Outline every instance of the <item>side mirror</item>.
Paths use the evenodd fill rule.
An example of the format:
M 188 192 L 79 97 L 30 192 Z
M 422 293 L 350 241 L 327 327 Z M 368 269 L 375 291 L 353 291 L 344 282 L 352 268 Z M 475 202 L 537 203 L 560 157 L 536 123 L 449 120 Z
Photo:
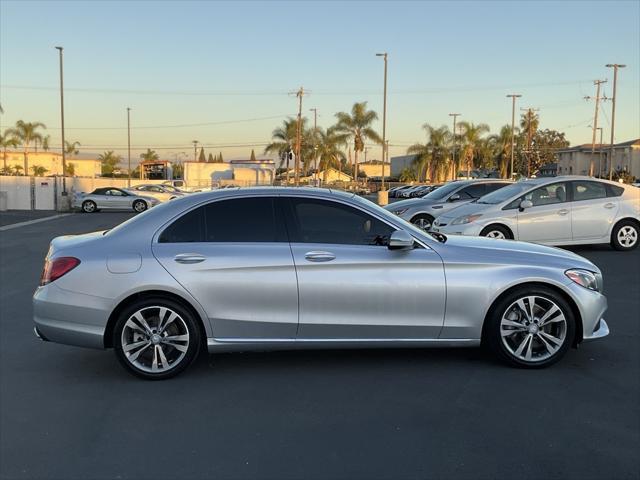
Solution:
M 460 200 L 460 195 L 456 193 L 449 197 L 448 201 L 450 202 L 454 202 Z
M 522 200 L 519 206 L 519 210 L 522 211 L 523 211 L 528 208 L 530 208 L 534 205 L 533 204 L 530 200 Z
M 388 249 L 393 250 L 412 249 L 414 246 L 414 240 L 412 236 L 407 232 L 403 230 L 395 230 L 391 235 L 389 239 L 388 245 Z

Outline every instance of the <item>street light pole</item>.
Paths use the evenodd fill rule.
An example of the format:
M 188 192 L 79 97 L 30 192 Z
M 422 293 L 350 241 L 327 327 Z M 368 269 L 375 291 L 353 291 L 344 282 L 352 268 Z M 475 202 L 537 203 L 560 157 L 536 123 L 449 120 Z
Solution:
M 130 189 L 131 183 L 131 144 L 130 139 L 131 141 L 130 132 L 130 112 L 131 108 L 127 107 L 127 120 L 128 152 L 128 186 Z
M 612 180 L 613 172 L 613 162 L 614 146 L 615 112 L 617 96 L 616 92 L 617 82 L 617 77 L 618 69 L 626 67 L 626 65 L 622 64 L 607 64 L 606 67 L 614 69 L 613 92 L 612 104 L 611 125 L 610 159 L 609 180 Z
M 453 117 L 453 141 L 452 164 L 452 180 L 455 180 L 455 168 L 456 162 L 455 164 L 456 144 L 456 122 L 457 116 L 458 116 L 462 115 L 459 113 L 449 113 L 449 116 Z M 446 176 L 445 174 L 445 178 L 446 180 Z
M 64 110 L 64 100 L 63 69 L 63 47 L 55 47 L 59 52 L 59 64 L 60 86 L 60 101 L 61 123 L 62 156 L 62 196 L 67 196 L 66 183 L 66 162 L 65 139 Z
M 317 183 L 318 176 L 318 174 L 317 167 L 318 169 L 317 158 L 317 151 L 318 147 L 317 142 L 317 108 L 312 108 L 309 110 L 314 112 L 314 167 L 314 171 L 315 169 L 314 177 Z
M 514 152 L 515 148 L 514 143 L 515 121 L 515 110 L 516 98 L 523 96 L 520 94 L 510 94 L 505 96 L 512 98 L 512 111 L 511 134 L 511 146 L 510 151 L 511 149 L 510 170 L 510 179 L 513 179 L 514 173 Z
M 388 151 L 386 139 L 386 121 L 387 99 L 387 76 L 388 56 L 387 51 L 383 53 L 377 53 L 376 56 L 383 57 L 384 61 L 384 82 L 383 105 L 383 123 L 382 146 L 382 166 L 381 191 L 385 191 L 385 159 L 388 155 Z
M 600 135 L 599 160 L 598 177 L 601 178 L 602 176 L 602 154 L 603 146 L 602 148 L 603 134 L 603 127 L 599 127 L 596 129 L 600 131 Z

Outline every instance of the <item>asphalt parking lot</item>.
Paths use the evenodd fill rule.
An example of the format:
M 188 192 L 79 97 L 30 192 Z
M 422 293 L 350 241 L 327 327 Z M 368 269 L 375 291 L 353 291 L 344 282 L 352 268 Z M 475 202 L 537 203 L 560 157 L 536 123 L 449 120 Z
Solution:
M 637 479 L 640 475 L 640 250 L 622 254 L 606 246 L 571 248 L 593 261 L 603 270 L 609 303 L 607 319 L 612 332 L 608 338 L 573 350 L 558 364 L 548 369 L 525 371 L 502 366 L 479 349 L 327 351 L 204 355 L 184 375 L 166 382 L 141 381 L 124 372 L 111 351 L 98 351 L 40 342 L 32 334 L 31 296 L 37 284 L 48 245 L 52 237 L 109 228 L 132 215 L 128 213 L 103 213 L 91 215 L 77 214 L 0 232 L 0 477 L 4 479 L 57 478 L 183 479 L 222 478 L 315 479 L 339 478 L 388 479 L 414 478 Z

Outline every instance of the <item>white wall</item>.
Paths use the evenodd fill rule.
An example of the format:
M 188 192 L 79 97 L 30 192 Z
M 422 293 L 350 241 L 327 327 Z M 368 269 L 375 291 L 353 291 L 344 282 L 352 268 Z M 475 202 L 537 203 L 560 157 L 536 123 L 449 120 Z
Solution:
M 0 176 L 0 191 L 3 191 L 7 192 L 7 208 L 9 209 L 26 210 L 31 209 L 31 181 L 30 177 L 22 176 Z

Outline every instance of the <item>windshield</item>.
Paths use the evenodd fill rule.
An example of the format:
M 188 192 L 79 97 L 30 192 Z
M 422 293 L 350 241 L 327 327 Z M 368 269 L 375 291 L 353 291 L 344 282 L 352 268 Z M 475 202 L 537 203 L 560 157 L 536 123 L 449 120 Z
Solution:
M 423 197 L 424 199 L 441 200 L 443 199 L 463 185 L 461 182 L 451 182 L 440 187 Z
M 485 204 L 499 204 L 537 185 L 537 182 L 519 182 L 499 189 L 482 197 L 476 201 L 476 203 Z

